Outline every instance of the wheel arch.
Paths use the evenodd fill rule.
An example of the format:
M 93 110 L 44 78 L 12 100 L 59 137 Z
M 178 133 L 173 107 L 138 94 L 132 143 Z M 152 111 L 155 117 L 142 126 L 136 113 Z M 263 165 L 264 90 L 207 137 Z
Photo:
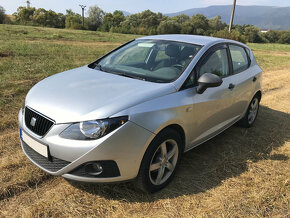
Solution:
M 163 131 L 167 129 L 171 129 L 177 132 L 180 136 L 182 140 L 182 150 L 183 148 L 182 152 L 184 152 L 185 148 L 186 137 L 185 134 L 184 130 L 180 125 L 176 124 L 173 124 L 169 125 L 162 129 L 161 131 Z
M 152 141 L 153 141 L 156 136 L 162 132 L 168 130 L 166 129 L 171 129 L 177 132 L 180 136 L 182 140 L 182 152 L 184 152 L 186 144 L 186 135 L 184 130 L 182 126 L 176 123 L 172 124 L 169 124 L 166 126 L 160 129 L 152 139 L 149 144 L 148 147 Z M 146 149 L 147 150 L 148 146 Z
M 260 89 L 259 91 L 256 92 L 254 96 L 257 96 L 259 98 L 259 102 L 260 101 L 262 97 L 262 93 Z

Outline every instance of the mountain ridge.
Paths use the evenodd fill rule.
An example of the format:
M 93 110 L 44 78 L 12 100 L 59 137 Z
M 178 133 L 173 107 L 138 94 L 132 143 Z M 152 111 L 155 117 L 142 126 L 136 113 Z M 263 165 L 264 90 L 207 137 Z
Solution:
M 238 25 L 248 24 L 252 24 L 260 28 L 265 29 L 286 30 L 290 29 L 290 7 L 268 6 L 261 6 L 257 5 L 251 6 L 245 6 L 237 5 L 235 13 L 234 24 L 240 24 Z M 220 15 L 223 22 L 229 23 L 230 17 L 231 15 L 232 5 L 213 5 L 215 6 L 210 6 L 202 8 L 194 8 L 181 11 L 173 13 L 167 13 L 164 15 L 171 17 L 176 16 L 181 14 L 185 14 L 191 17 L 196 14 L 204 14 L 207 18 L 211 18 Z

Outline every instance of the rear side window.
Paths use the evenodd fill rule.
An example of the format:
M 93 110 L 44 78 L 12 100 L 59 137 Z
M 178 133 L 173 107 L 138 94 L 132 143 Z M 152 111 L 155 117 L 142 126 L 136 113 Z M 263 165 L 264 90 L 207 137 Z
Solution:
M 247 69 L 249 66 L 248 56 L 247 55 L 245 49 L 239 46 L 231 45 L 229 45 L 231 55 L 232 59 L 234 75 L 235 74 L 239 73 Z

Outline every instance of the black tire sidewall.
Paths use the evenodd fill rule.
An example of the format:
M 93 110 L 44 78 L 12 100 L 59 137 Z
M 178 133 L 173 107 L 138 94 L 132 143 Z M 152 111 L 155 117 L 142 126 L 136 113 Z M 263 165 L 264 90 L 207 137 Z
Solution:
M 257 95 L 255 96 L 254 96 L 248 108 L 247 115 L 247 120 L 249 127 L 253 126 L 253 125 L 255 122 L 257 118 L 259 111 L 260 104 L 260 100 Z M 254 100 L 255 99 L 259 100 L 258 101 L 258 105 L 257 112 L 254 119 L 252 123 L 250 124 L 248 120 L 249 110 L 250 112 L 250 106 Z
M 249 128 L 253 126 L 257 118 L 259 111 L 260 103 L 260 99 L 256 94 L 252 99 L 249 105 L 246 113 L 244 117 L 240 120 L 238 124 L 240 124 L 238 125 L 245 128 Z M 258 100 L 258 109 L 254 120 L 250 125 L 248 118 L 250 110 L 251 105 L 255 98 L 256 99 Z
M 174 130 L 170 129 L 166 129 L 158 134 L 150 144 L 146 151 L 142 161 L 139 173 L 139 176 L 143 187 L 141 188 L 145 191 L 151 192 L 152 193 L 160 190 L 169 184 L 172 180 L 173 179 L 179 165 L 183 148 L 182 147 L 182 140 L 179 134 Z M 177 162 L 174 170 L 170 176 L 167 180 L 167 181 L 160 185 L 153 185 L 149 177 L 149 170 L 152 158 L 156 151 L 160 145 L 160 144 L 169 139 L 174 139 L 177 143 L 179 152 Z

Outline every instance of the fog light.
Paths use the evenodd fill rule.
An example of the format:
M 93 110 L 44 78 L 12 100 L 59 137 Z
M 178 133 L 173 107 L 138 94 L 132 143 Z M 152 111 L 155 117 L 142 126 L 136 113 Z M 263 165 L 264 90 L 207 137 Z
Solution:
M 86 173 L 93 176 L 97 176 L 101 174 L 103 171 L 103 166 L 102 168 L 101 164 L 97 163 L 89 163 L 87 164 L 86 164 L 84 168 L 85 168 Z

